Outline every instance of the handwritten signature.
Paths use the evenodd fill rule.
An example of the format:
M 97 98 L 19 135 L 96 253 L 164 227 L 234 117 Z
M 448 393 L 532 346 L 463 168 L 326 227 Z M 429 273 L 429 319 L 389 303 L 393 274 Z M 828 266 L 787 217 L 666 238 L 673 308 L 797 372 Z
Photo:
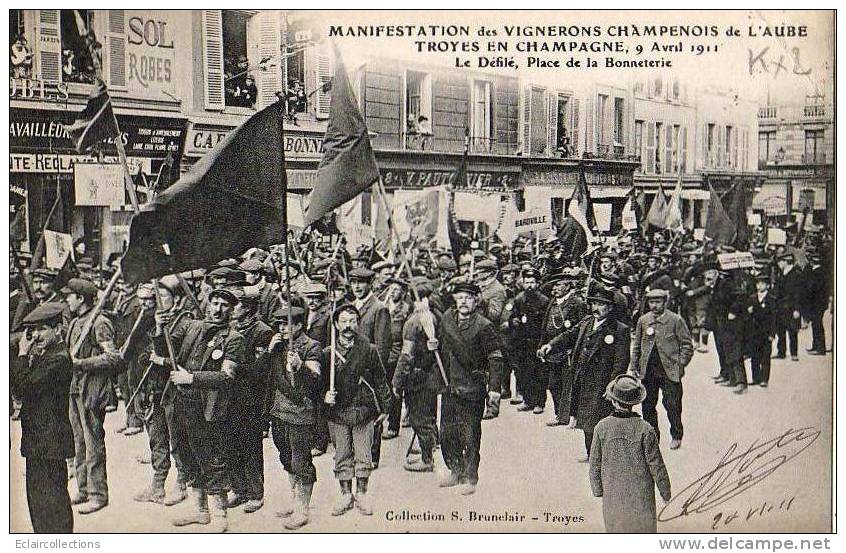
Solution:
M 736 442 L 730 446 L 715 468 L 694 481 L 671 499 L 661 510 L 658 517 L 659 521 L 665 522 L 689 515 L 704 513 L 738 495 L 759 483 L 800 454 L 813 444 L 822 433 L 817 427 L 804 427 L 797 429 L 790 428 L 776 437 L 760 443 L 757 438 L 747 449 L 740 448 Z

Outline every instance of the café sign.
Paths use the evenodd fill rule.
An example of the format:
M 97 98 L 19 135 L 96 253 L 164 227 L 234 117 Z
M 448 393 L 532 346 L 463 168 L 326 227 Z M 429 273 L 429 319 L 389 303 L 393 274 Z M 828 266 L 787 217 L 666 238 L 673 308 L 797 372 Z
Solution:
M 287 133 L 284 138 L 284 150 L 286 159 L 319 160 L 323 153 L 323 135 L 312 135 Z M 196 127 L 189 131 L 185 152 L 189 155 L 202 156 L 209 152 L 221 141 L 225 138 L 230 131 L 210 128 Z

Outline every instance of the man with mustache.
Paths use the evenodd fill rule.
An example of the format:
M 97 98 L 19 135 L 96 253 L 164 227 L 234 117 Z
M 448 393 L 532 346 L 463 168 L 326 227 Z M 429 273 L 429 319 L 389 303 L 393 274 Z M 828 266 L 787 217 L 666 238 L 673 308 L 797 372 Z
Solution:
M 473 283 L 461 282 L 454 285 L 452 293 L 456 306 L 447 311 L 442 318 L 438 330 L 438 338 L 427 348 L 433 350 L 442 347 L 442 358 L 449 383 L 442 397 L 440 432 L 442 452 L 446 464 L 450 472 L 439 482 L 441 487 L 461 486 L 460 493 L 467 496 L 475 493 L 478 480 L 478 469 L 480 461 L 481 423 L 487 400 L 492 404 L 499 404 L 501 383 L 504 372 L 504 363 L 499 337 L 493 323 L 484 317 L 478 310 L 481 289 Z
M 571 330 L 562 333 L 540 348 L 537 353 L 542 359 L 559 351 L 573 351 L 574 376 L 569 413 L 569 427 L 583 429 L 587 455 L 581 458 L 579 462 L 588 462 L 594 430 L 596 423 L 613 412 L 612 405 L 602 398 L 609 382 L 628 369 L 630 357 L 630 328 L 611 317 L 614 304 L 614 291 L 598 288 L 587 299 L 592 313 Z
M 225 532 L 227 528 L 227 495 L 230 488 L 226 460 L 228 434 L 227 429 L 227 418 L 233 395 L 233 385 L 238 369 L 244 362 L 244 337 L 229 325 L 232 311 L 239 298 L 229 288 L 216 288 L 209 293 L 204 320 L 183 320 L 172 332 L 172 341 L 176 354 L 177 369 L 170 373 L 170 382 L 179 387 L 175 407 L 175 416 L 178 436 L 177 448 L 184 464 L 187 483 L 191 490 L 195 511 L 187 516 L 173 520 L 175 526 L 194 524 L 208 525 L 213 522 L 212 532 Z M 162 313 L 156 313 L 155 348 L 157 356 L 166 357 L 168 349 L 163 331 L 168 318 Z M 209 497 L 211 497 L 211 516 L 209 510 Z
M 71 533 L 73 529 L 73 514 L 67 487 L 67 468 L 65 459 L 73 456 L 74 448 L 68 408 L 72 367 L 67 348 L 62 336 L 62 314 L 66 306 L 58 302 L 48 302 L 40 305 L 25 317 L 22 322 L 25 331 L 18 344 L 17 358 L 12 360 L 10 380 L 12 390 L 21 401 L 21 454 L 26 460 L 26 483 L 27 499 L 33 531 L 37 533 Z
M 335 446 L 334 471 L 341 489 L 341 494 L 331 511 L 333 516 L 342 515 L 355 505 L 363 515 L 372 515 L 372 506 L 368 493 L 369 476 L 374 467 L 372 445 L 376 429 L 387 417 L 391 396 L 386 379 L 386 372 L 377 349 L 360 332 L 360 314 L 354 304 L 344 304 L 335 309 L 333 323 L 337 334 L 335 346 L 324 349 L 325 364 L 330 367 L 334 355 L 334 383 L 327 369 L 323 385 L 330 435 Z M 352 478 L 356 477 L 356 493 L 352 493 Z

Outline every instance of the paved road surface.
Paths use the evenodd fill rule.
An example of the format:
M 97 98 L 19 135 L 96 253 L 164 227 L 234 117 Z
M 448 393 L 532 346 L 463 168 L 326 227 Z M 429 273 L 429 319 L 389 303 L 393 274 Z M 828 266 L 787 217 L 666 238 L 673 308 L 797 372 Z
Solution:
M 710 382 L 717 370 L 715 351 L 696 354 L 684 378 L 684 409 L 685 439 L 681 450 L 667 450 L 668 425 L 661 406 L 659 412 L 664 440 L 661 446 L 675 495 L 717 467 L 733 443 L 738 446 L 727 460 L 753 449 L 743 460 L 758 458 L 755 464 L 727 466 L 698 493 L 679 495 L 664 514 L 690 513 L 659 524 L 659 532 L 710 531 L 715 522 L 717 530 L 733 532 L 773 531 L 786 532 L 821 532 L 829 529 L 830 513 L 832 356 L 808 357 L 803 348 L 811 343 L 809 331 L 803 331 L 800 340 L 801 361 L 773 360 L 770 388 L 751 387 L 742 397 Z M 518 413 L 513 406 L 505 405 L 499 419 L 484 422 L 479 485 L 476 495 L 465 498 L 452 489 L 437 488 L 437 475 L 404 472 L 401 464 L 412 433 L 404 428 L 399 438 L 383 444 L 382 464 L 370 480 L 375 514 L 367 518 L 354 510 L 339 518 L 328 514 L 338 491 L 332 472 L 331 453 L 315 459 L 318 477 L 311 509 L 311 524 L 301 531 L 381 532 L 470 531 L 603 532 L 601 501 L 591 496 L 586 465 L 576 461 L 584 445 L 580 431 L 543 426 L 550 417 L 551 401 L 545 414 Z M 78 532 L 179 532 L 168 521 L 187 507 L 185 503 L 172 507 L 135 503 L 130 497 L 150 481 L 151 466 L 138 464 L 134 458 L 148 450 L 146 432 L 129 438 L 113 432 L 122 417 L 122 409 L 106 418 L 110 507 L 90 516 L 75 515 L 75 527 Z M 266 504 L 257 513 L 230 512 L 230 532 L 286 532 L 274 514 L 287 492 L 287 481 L 271 440 L 265 440 Z M 24 464 L 19 452 L 20 426 L 13 422 L 11 466 L 11 531 L 31 532 L 24 491 Z M 728 483 L 714 489 L 712 481 L 727 474 L 735 474 L 723 482 L 763 475 L 767 477 L 733 498 Z M 445 520 L 388 521 L 406 511 L 418 515 L 442 515 Z M 472 521 L 473 515 L 506 517 L 507 522 Z M 812 431 L 785 433 L 808 426 L 821 432 L 814 442 Z M 793 457 L 771 472 L 760 465 L 777 466 L 784 457 Z M 435 452 L 438 469 L 444 468 L 440 452 Z M 781 441 L 766 443 L 782 435 Z

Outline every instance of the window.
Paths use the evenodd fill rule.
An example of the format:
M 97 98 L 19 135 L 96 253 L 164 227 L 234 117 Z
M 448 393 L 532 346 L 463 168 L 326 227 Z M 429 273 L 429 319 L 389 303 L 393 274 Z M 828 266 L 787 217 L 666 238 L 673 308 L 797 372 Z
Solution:
M 28 79 L 33 77 L 33 54 L 32 49 L 26 35 L 26 16 L 24 10 L 12 9 L 10 13 L 10 78 L 15 78 Z
M 432 82 L 430 74 L 408 70 L 406 74 L 406 100 L 405 105 L 407 138 L 406 143 L 407 147 L 418 149 L 426 149 L 427 144 L 433 135 L 432 126 Z
M 570 134 L 567 125 L 570 106 L 570 98 L 562 95 L 558 95 L 557 102 L 556 140 L 557 140 L 555 147 L 560 157 L 570 157 L 573 153 Z
M 256 68 L 250 66 L 248 59 L 247 30 L 247 24 L 249 16 L 235 10 L 223 10 L 222 14 L 223 36 L 223 62 L 225 102 L 225 106 L 251 108 L 255 106 L 258 92 L 253 72 Z
M 492 148 L 491 140 L 492 128 L 492 105 L 491 82 L 478 80 L 474 80 L 472 92 L 471 133 L 471 150 L 478 152 L 490 152 Z
M 643 155 L 642 151 L 643 145 L 643 131 L 644 121 L 640 120 L 636 120 L 634 128 L 634 148 L 635 154 L 641 159 Z
M 680 165 L 679 170 L 681 174 L 686 173 L 687 169 L 687 127 L 681 127 L 679 136 L 680 148 L 680 156 L 679 161 Z
M 655 144 L 656 142 L 655 152 L 654 157 L 655 155 L 655 174 L 662 174 L 662 161 L 661 150 L 662 138 L 664 137 L 663 130 L 663 124 L 659 122 L 655 122 Z
M 759 134 L 759 153 L 758 160 L 765 162 L 772 161 L 774 158 L 775 131 L 761 131 Z
M 706 156 L 705 163 L 707 167 L 712 167 L 716 164 L 715 153 L 715 147 L 717 138 L 716 133 L 716 128 L 715 124 L 707 124 L 706 129 Z
M 665 173 L 670 174 L 675 173 L 675 161 L 677 142 L 677 138 L 678 126 L 667 126 L 665 140 L 665 158 L 664 163 Z
M 91 31 L 95 24 L 93 10 L 61 10 L 60 15 L 61 50 L 62 56 L 62 82 L 69 83 L 93 83 L 97 75 L 97 68 L 89 47 L 91 43 Z M 99 56 L 102 57 L 102 44 L 98 42 L 94 44 L 94 49 L 100 51 Z
M 656 145 L 657 141 L 656 132 L 656 125 L 651 123 L 647 125 L 647 132 L 646 159 L 646 172 L 652 174 L 656 172 Z
M 679 80 L 675 79 L 672 86 L 672 99 L 679 102 L 681 95 L 681 88 Z
M 529 155 L 543 154 L 547 153 L 548 143 L 548 103 L 546 89 L 542 88 L 532 87 L 529 101 L 530 117 Z
M 818 163 L 826 161 L 822 150 L 822 144 L 824 136 L 824 130 L 805 130 L 805 148 L 804 163 Z
M 597 153 L 602 154 L 607 150 L 608 143 L 605 130 L 606 126 L 606 117 L 609 95 L 599 94 L 597 104 L 597 122 L 596 133 Z
M 286 100 L 287 104 L 287 111 L 290 116 L 294 116 L 299 113 L 303 113 L 307 111 L 307 94 L 305 89 L 306 75 L 305 67 L 306 49 L 300 48 L 292 52 L 286 59 L 287 67 Z
M 734 130 L 732 126 L 728 125 L 725 128 L 725 142 L 724 146 L 725 150 L 725 165 L 729 168 L 733 168 L 736 166 L 737 150 L 737 144 L 736 142 L 737 138 L 734 134 Z
M 652 97 L 659 98 L 662 96 L 663 88 L 663 82 L 661 76 L 656 76 L 652 82 Z
M 614 136 L 615 146 L 622 146 L 624 143 L 624 98 L 615 98 L 614 103 Z

